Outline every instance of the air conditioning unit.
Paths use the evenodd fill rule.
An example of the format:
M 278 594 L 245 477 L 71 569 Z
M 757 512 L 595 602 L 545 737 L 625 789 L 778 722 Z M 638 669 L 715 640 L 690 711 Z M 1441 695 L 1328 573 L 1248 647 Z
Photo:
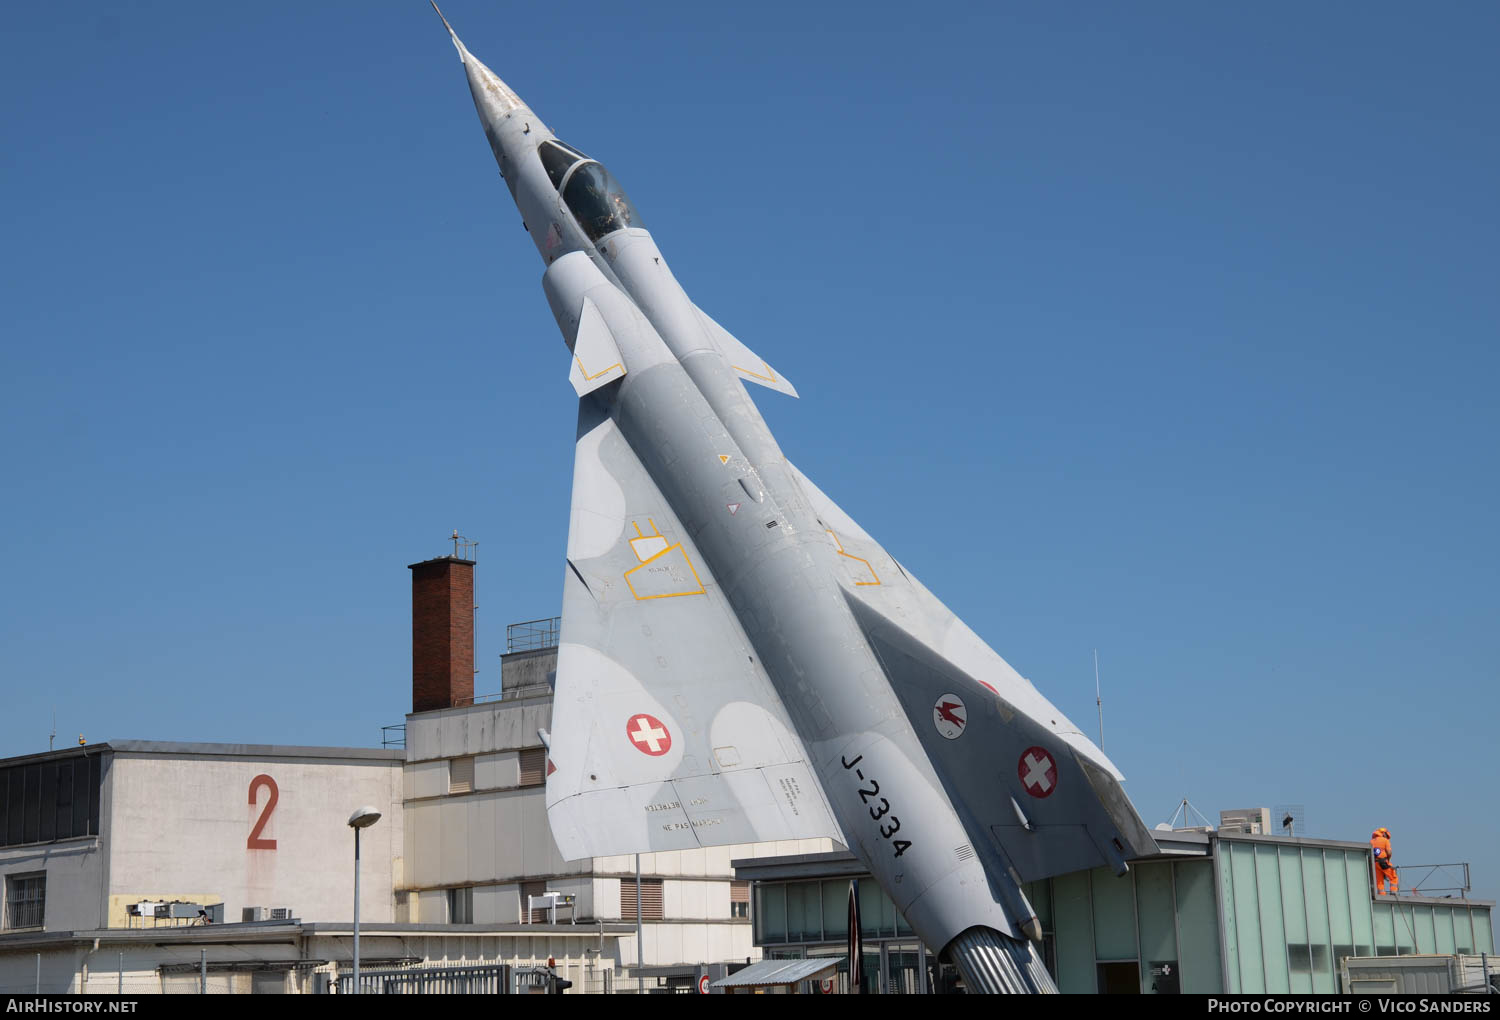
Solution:
M 294 915 L 291 908 L 270 908 L 270 919 L 285 921 L 294 919 Z
M 246 923 L 270 920 L 270 909 L 262 906 L 250 906 L 242 908 L 242 922 Z
M 1219 832 L 1226 834 L 1249 834 L 1266 835 L 1274 833 L 1271 827 L 1271 814 L 1268 808 L 1243 809 L 1221 812 Z

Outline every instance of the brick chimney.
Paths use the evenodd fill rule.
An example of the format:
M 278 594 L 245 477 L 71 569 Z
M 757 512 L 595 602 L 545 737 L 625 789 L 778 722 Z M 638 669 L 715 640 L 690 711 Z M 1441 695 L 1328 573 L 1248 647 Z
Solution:
M 409 565 L 412 575 L 412 643 L 413 711 L 418 712 L 472 704 L 474 695 L 474 561 L 448 556 Z

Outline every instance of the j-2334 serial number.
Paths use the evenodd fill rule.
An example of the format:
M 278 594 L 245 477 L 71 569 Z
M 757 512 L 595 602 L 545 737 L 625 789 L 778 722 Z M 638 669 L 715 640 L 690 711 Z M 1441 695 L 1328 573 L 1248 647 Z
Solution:
M 866 777 L 862 770 L 856 768 L 862 759 L 861 754 L 852 761 L 845 760 L 841 755 L 841 763 L 846 770 L 854 770 L 856 779 L 869 785 L 868 789 L 861 785 L 857 790 L 863 802 L 868 805 L 871 818 L 877 822 L 880 835 L 891 843 L 894 850 L 894 857 L 898 858 L 912 845 L 911 841 L 892 838 L 901 830 L 901 824 L 897 816 L 889 814 L 891 806 L 886 798 L 879 796 L 880 785 L 873 777 Z

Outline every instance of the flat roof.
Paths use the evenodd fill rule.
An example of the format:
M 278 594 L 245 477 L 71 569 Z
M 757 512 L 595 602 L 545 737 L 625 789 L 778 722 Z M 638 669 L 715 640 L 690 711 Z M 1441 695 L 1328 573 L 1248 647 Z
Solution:
M 117 753 L 219 757 L 332 758 L 377 761 L 405 762 L 405 750 L 380 748 L 193 742 L 138 740 L 110 740 L 105 745 Z
M 827 878 L 856 877 L 869 874 L 868 869 L 848 850 L 821 853 L 731 860 L 731 866 L 737 878 L 761 881 L 804 878 Z
M 737 859 L 730 861 L 736 879 L 758 881 L 782 881 L 804 879 L 830 879 L 863 877 L 869 874 L 868 869 L 848 850 L 824 853 Z M 1193 830 L 1152 833 L 1160 849 L 1159 854 L 1131 858 L 1131 863 L 1154 861 L 1181 856 L 1209 856 L 1214 841 L 1251 842 L 1308 847 L 1322 847 L 1368 851 L 1368 845 L 1356 842 L 1300 837 L 1253 835 L 1236 833 L 1220 835 Z M 1400 896 L 1378 897 L 1377 902 L 1387 900 L 1409 905 L 1459 905 L 1494 908 L 1495 901 L 1459 896 L 1430 897 L 1403 892 Z
M 0 953 L 22 949 L 43 949 L 75 943 L 130 943 L 211 945 L 222 944 L 291 942 L 300 937 L 352 935 L 352 922 L 308 922 L 293 919 L 288 921 L 236 922 L 207 925 L 180 925 L 52 931 L 30 930 L 0 933 Z M 362 936 L 529 936 L 568 935 L 597 938 L 602 935 L 620 937 L 636 935 L 634 922 L 593 922 L 585 925 L 508 923 L 500 924 L 360 923 Z
M 1352 841 L 1292 836 L 1219 831 L 1214 834 L 1217 839 L 1225 841 L 1238 841 L 1261 842 L 1285 845 L 1329 847 L 1366 851 L 1370 849 L 1368 841 Z
M 725 988 L 785 986 L 834 974 L 845 957 L 816 957 L 796 960 L 768 959 L 751 965 L 731 975 L 713 982 L 710 987 Z
M 119 739 L 0 759 L 0 767 L 5 767 L 108 753 L 145 756 L 149 755 L 210 758 L 303 758 L 352 760 L 400 764 L 406 761 L 404 749 L 198 742 Z

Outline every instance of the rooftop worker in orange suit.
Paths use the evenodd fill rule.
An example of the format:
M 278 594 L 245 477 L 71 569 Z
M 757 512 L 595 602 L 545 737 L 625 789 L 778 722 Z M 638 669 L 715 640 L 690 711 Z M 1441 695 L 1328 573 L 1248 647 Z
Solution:
M 1373 831 L 1370 842 L 1375 861 L 1376 871 L 1375 887 L 1377 895 L 1384 895 L 1387 884 L 1392 895 L 1399 895 L 1399 876 L 1392 862 L 1390 833 L 1388 829 L 1381 827 Z

